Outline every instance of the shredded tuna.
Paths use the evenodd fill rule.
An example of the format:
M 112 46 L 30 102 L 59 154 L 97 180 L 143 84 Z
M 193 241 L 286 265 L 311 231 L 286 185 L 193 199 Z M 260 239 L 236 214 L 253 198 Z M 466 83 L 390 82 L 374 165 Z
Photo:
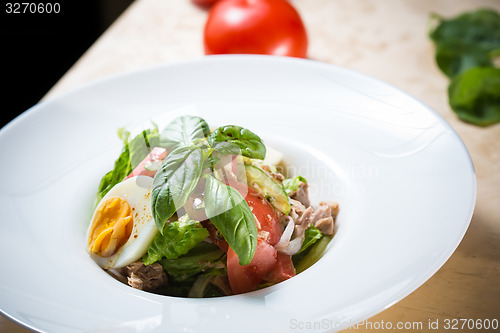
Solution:
M 301 182 L 298 189 L 290 194 L 291 198 L 300 202 L 306 207 L 310 207 L 310 202 L 308 190 L 308 184 L 303 182 Z
M 323 235 L 333 235 L 335 219 L 338 213 L 338 203 L 320 202 L 319 206 L 315 209 L 311 206 L 306 207 L 301 201 L 291 198 L 289 201 L 291 207 L 289 215 L 284 215 L 280 216 L 280 224 L 284 227 L 284 231 L 280 240 L 275 246 L 278 252 L 293 255 L 299 251 L 305 238 L 305 230 L 309 228 L 311 224 L 320 230 Z
M 295 200 L 291 199 L 291 210 L 290 215 L 282 216 L 280 221 L 282 225 L 286 225 L 285 229 L 279 242 L 275 246 L 278 252 L 290 255 L 297 253 L 300 249 L 305 238 L 305 230 L 311 225 L 310 218 L 313 211 L 312 207 L 305 208 L 301 203 Z
M 130 264 L 122 269 L 122 274 L 126 276 L 128 284 L 134 288 L 146 291 L 153 291 L 164 285 L 168 284 L 168 279 L 166 274 L 160 264 L 156 263 L 146 266 L 140 260 Z
M 291 209 L 289 214 L 295 222 L 296 221 L 302 216 L 306 209 L 306 208 L 300 201 L 290 198 L 290 201 L 289 199 Z
M 333 235 L 334 231 L 334 222 L 332 217 L 327 217 L 329 218 L 322 218 L 315 222 L 315 227 L 319 230 L 320 230 L 322 234 L 331 235 Z
M 314 212 L 310 218 L 311 223 L 317 228 L 324 234 L 329 235 L 333 235 L 334 231 L 334 225 L 335 219 L 338 213 L 338 204 L 330 202 L 320 202 L 318 208 Z

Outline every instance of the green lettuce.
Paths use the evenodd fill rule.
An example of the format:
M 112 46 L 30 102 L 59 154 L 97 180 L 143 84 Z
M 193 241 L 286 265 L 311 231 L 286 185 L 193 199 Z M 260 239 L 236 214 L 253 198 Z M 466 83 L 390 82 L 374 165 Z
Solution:
M 158 128 L 156 126 L 152 129 L 148 129 L 144 130 L 128 142 L 130 153 L 130 162 L 132 169 L 133 169 L 142 162 L 147 155 L 151 152 L 154 147 L 160 146 L 160 138 Z
M 309 228 L 305 230 L 305 238 L 303 243 L 300 249 L 296 254 L 300 254 L 300 253 L 305 251 L 306 250 L 317 241 L 323 237 L 321 231 L 311 224 Z
M 123 142 L 122 152 L 114 164 L 114 168 L 110 171 L 101 179 L 96 196 L 96 204 L 117 184 L 125 179 L 133 170 L 149 153 L 153 148 L 159 145 L 159 136 L 157 128 L 155 124 L 155 128 L 142 131 L 142 132 L 129 141 L 130 133 L 123 128 L 118 129 L 118 135 Z
M 200 222 L 190 219 L 186 214 L 177 221 L 168 223 L 164 227 L 163 233 L 158 233 L 153 240 L 149 247 L 147 252 L 143 258 L 144 265 L 149 265 L 160 260 L 164 257 L 170 260 L 179 258 L 178 257 L 187 253 L 206 238 L 209 234 L 207 230 L 203 228 Z
M 175 259 L 170 259 L 164 258 L 159 262 L 163 268 L 170 276 L 175 281 L 184 281 L 196 275 L 214 270 L 224 269 L 225 266 L 223 260 L 224 252 L 217 246 L 211 243 L 201 242 L 187 253 Z
M 284 179 L 282 183 L 284 189 L 288 196 L 289 195 L 298 190 L 300 186 L 301 183 L 307 183 L 306 179 L 300 175 L 296 177 Z

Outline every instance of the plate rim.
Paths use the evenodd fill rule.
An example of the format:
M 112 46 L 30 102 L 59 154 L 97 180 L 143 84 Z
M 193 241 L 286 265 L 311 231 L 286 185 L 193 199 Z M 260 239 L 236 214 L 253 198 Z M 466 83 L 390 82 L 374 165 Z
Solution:
M 70 98 L 81 91 L 97 85 L 105 85 L 122 78 L 154 70 L 217 61 L 235 61 L 240 62 L 253 61 L 270 63 L 275 62 L 298 64 L 302 66 L 316 66 L 320 68 L 332 69 L 353 75 L 364 80 L 369 80 L 390 89 L 397 91 L 416 102 L 436 119 L 448 130 L 452 133 L 455 140 L 460 143 L 462 149 L 465 153 L 471 169 L 472 183 L 472 200 L 470 204 L 468 216 L 463 218 L 469 221 L 463 225 L 460 231 L 460 235 L 449 247 L 454 249 L 442 255 L 434 263 L 431 270 L 424 274 L 408 288 L 399 291 L 396 297 L 386 301 L 384 306 L 369 312 L 365 312 L 365 316 L 356 320 L 357 322 L 372 317 L 404 299 L 424 284 L 441 269 L 456 251 L 466 234 L 471 222 L 477 200 L 477 176 L 471 156 L 463 140 L 443 116 L 423 102 L 407 92 L 387 82 L 355 70 L 331 64 L 309 59 L 303 59 L 262 55 L 212 55 L 199 58 L 175 61 L 147 66 L 139 68 L 116 73 L 92 80 L 61 93 L 41 101 L 19 115 L 0 129 L 0 141 L 7 132 L 15 129 L 17 125 L 36 112 L 43 112 L 45 107 L 61 99 Z M 31 326 L 15 316 L 6 312 L 0 308 L 0 312 L 9 319 L 30 329 L 37 330 L 37 328 Z

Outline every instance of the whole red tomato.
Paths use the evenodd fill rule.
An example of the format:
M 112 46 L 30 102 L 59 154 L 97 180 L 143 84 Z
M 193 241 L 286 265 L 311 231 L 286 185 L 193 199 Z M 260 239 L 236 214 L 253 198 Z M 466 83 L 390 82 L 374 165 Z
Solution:
M 195 4 L 204 7 L 208 7 L 214 4 L 220 0 L 190 0 Z
M 265 54 L 298 57 L 306 58 L 308 44 L 306 31 L 303 23 L 298 13 L 292 5 L 285 0 L 220 0 L 210 10 L 204 31 L 204 42 L 205 54 Z

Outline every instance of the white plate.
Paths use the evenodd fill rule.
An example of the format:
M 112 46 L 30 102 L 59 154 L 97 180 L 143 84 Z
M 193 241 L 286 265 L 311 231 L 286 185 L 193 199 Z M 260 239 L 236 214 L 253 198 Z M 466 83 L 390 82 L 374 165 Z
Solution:
M 408 95 L 384 83 L 348 70 L 308 60 L 261 56 L 213 56 L 194 61 L 176 63 L 129 73 L 102 80 L 32 108 L 0 131 L 1 180 L 0 197 L 0 308 L 4 314 L 33 329 L 51 332 L 105 331 L 110 332 L 212 332 L 247 332 L 329 331 L 337 330 L 376 314 L 408 295 L 435 273 L 456 249 L 468 226 L 475 203 L 475 175 L 469 155 L 459 137 L 440 116 Z M 338 232 L 325 255 L 311 268 L 284 283 L 248 294 L 214 299 L 185 299 L 160 296 L 132 289 L 107 275 L 86 254 L 84 237 L 99 180 L 112 166 L 122 147 L 115 130 L 122 126 L 137 126 L 152 119 L 162 124 L 180 113 L 199 114 L 212 126 L 232 123 L 244 126 L 256 132 L 270 145 L 283 151 L 291 166 L 310 181 L 313 202 L 335 200 L 339 202 Z

